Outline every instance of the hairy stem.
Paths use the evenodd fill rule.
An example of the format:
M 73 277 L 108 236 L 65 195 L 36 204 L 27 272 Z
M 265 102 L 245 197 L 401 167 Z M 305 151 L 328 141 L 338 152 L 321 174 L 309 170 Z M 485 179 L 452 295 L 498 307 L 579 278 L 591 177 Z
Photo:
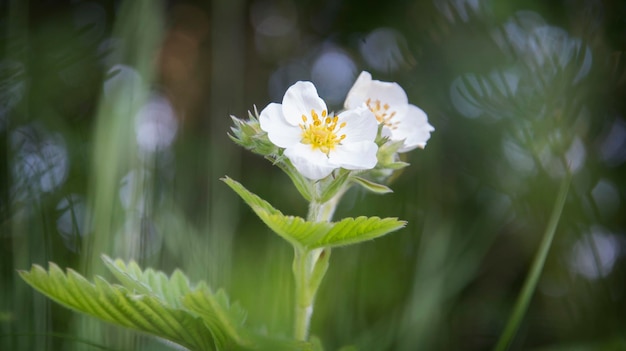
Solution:
M 293 270 L 295 281 L 295 296 L 296 300 L 294 328 L 294 336 L 296 340 L 308 340 L 310 322 L 313 312 L 315 296 L 328 267 L 330 252 L 330 248 L 309 249 L 296 247 L 294 255 Z M 307 220 L 317 222 L 330 221 L 336 208 L 337 204 L 345 190 L 338 192 L 335 196 L 325 203 L 320 203 L 314 200 L 310 204 Z

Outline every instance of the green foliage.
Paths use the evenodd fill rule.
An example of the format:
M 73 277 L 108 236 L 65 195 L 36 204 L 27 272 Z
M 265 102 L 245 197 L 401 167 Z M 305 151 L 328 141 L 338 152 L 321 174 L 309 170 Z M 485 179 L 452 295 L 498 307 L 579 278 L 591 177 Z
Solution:
M 180 298 L 191 291 L 191 288 L 187 278 L 181 271 L 175 270 L 169 279 L 163 272 L 155 271 L 151 269 L 142 270 L 135 261 L 131 261 L 127 264 L 120 259 L 114 260 L 104 255 L 103 254 L 102 258 L 106 266 L 125 287 L 136 292 L 136 293 L 153 295 L 164 301 L 170 306 L 181 309 L 182 305 Z
M 227 184 L 248 204 L 267 226 L 279 235 L 297 247 L 312 249 L 326 247 L 335 247 L 358 243 L 379 237 L 404 227 L 406 223 L 395 218 L 364 217 L 346 218 L 338 222 L 311 222 L 295 216 L 286 216 L 267 202 L 249 191 L 239 183 L 227 177 L 222 179 Z
M 212 330 L 216 339 L 220 340 L 233 341 L 228 345 L 222 345 L 224 349 L 230 349 L 234 346 L 239 345 L 250 345 L 249 339 L 245 336 L 243 331 L 240 327 L 246 319 L 246 313 L 238 304 L 230 305 L 228 297 L 224 291 L 220 290 L 215 294 L 204 284 L 200 284 L 196 290 L 182 297 L 183 303 L 186 308 L 200 316 L 208 327 Z
M 380 194 L 384 194 L 393 192 L 390 188 L 384 185 L 373 182 L 364 178 L 354 176 L 352 179 L 355 183 L 361 186 L 365 189 L 374 193 Z
M 263 155 L 274 155 L 278 153 L 278 148 L 267 138 L 267 133 L 260 128 L 259 117 L 258 112 L 255 105 L 254 110 L 254 114 L 250 111 L 248 111 L 249 120 L 245 121 L 232 116 L 231 117 L 235 126 L 231 128 L 232 135 L 229 132 L 229 138 L 237 144 L 255 153 Z
M 131 288 L 110 284 L 100 277 L 95 277 L 95 284 L 88 281 L 75 271 L 68 269 L 66 275 L 55 263 L 50 263 L 49 272 L 37 265 L 33 266 L 30 271 L 21 271 L 20 275 L 26 282 L 45 295 L 64 306 L 114 324 L 165 338 L 192 350 L 217 350 L 217 345 L 214 336 L 207 328 L 201 318 L 185 310 L 170 306 L 155 294 L 142 293 Z
M 295 168 L 288 159 L 281 160 L 272 158 L 274 157 L 266 157 L 271 161 L 287 174 L 298 191 L 305 200 L 309 201 L 313 200 L 315 194 L 315 190 L 313 184 L 299 172 Z
M 191 350 L 256 349 L 268 345 L 276 349 L 307 349 L 309 344 L 289 341 L 278 341 L 265 337 L 248 334 L 243 327 L 246 315 L 244 310 L 237 304 L 231 304 L 225 292 L 220 290 L 215 293 L 203 282 L 192 288 L 188 279 L 182 272 L 176 270 L 169 279 L 164 273 L 148 269 L 144 271 L 134 262 L 126 264 L 119 259 L 115 261 L 103 256 L 106 265 L 124 286 L 110 284 L 101 277 L 97 276 L 93 284 L 72 269 L 68 269 L 66 274 L 55 263 L 50 263 L 49 271 L 35 264 L 30 271 L 19 271 L 20 276 L 30 285 L 53 300 L 64 306 L 111 323 L 167 339 Z
M 385 218 L 360 216 L 355 218 L 346 218 L 338 222 L 334 223 L 330 230 L 319 237 L 313 238 L 307 238 L 308 246 L 312 248 L 329 247 L 335 247 L 349 245 L 358 243 L 376 238 L 402 228 L 406 225 L 405 221 L 398 220 L 397 218 Z
M 328 185 L 324 187 L 319 197 L 319 202 L 323 203 L 328 201 L 335 196 L 340 193 L 346 188 L 345 185 L 349 182 L 351 172 L 344 169 L 339 169 L 339 175 L 332 179 Z

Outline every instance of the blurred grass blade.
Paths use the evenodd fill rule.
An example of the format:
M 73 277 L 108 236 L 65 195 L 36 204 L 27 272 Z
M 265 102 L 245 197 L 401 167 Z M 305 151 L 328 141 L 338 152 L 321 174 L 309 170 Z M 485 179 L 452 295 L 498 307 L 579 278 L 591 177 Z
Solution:
M 522 319 L 525 314 L 541 274 L 559 222 L 568 192 L 571 179 L 571 175 L 567 175 L 563 180 L 547 227 L 533 262 L 531 269 L 517 300 L 512 313 L 502 334 L 494 350 L 497 351 L 503 351 L 508 349 L 518 329 Z

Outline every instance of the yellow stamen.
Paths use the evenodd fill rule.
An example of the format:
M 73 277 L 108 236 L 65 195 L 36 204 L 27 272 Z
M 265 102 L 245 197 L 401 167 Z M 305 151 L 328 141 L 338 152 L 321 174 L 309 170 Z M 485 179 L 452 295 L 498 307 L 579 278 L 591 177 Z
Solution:
M 396 114 L 396 111 L 388 111 L 391 107 L 389 104 L 385 103 L 383 105 L 380 100 L 373 101 L 369 97 L 366 101 L 366 104 L 370 110 L 375 116 L 378 122 L 383 124 L 387 126 L 392 129 L 397 129 L 398 122 L 392 120 Z M 381 103 L 383 108 L 381 110 Z
M 326 110 L 321 111 L 322 120 L 314 110 L 311 110 L 311 117 L 313 121 L 311 123 L 307 123 L 308 119 L 304 114 L 302 119 L 304 123 L 300 124 L 300 127 L 302 131 L 302 143 L 310 145 L 314 149 L 318 149 L 328 156 L 330 152 L 346 138 L 345 134 L 339 135 L 339 131 L 346 126 L 346 122 L 343 122 L 338 126 L 338 116 L 329 117 Z

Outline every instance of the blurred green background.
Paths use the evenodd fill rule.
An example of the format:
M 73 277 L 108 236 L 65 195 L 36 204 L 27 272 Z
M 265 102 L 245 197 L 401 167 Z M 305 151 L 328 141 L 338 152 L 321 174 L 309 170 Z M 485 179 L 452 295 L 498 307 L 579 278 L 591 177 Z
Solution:
M 346 93 L 361 70 L 368 70 L 375 79 L 398 82 L 436 129 L 426 148 L 405 154 L 411 165 L 393 179 L 394 194 L 375 196 L 354 188 L 344 197 L 335 217 L 364 215 L 397 216 L 410 222 L 404 230 L 359 246 L 334 250 L 330 269 L 318 295 L 311 331 L 332 351 L 351 344 L 362 350 L 490 350 L 495 344 L 512 309 L 548 221 L 560 184 L 569 172 L 573 180 L 547 263 L 511 350 L 626 350 L 626 287 L 625 270 L 626 178 L 626 3 L 619 0 L 500 1 L 482 0 L 297 1 L 293 0 L 153 1 L 0 1 L 0 350 L 176 350 L 175 346 L 88 318 L 60 307 L 33 290 L 18 277 L 16 270 L 52 261 L 88 276 L 105 273 L 99 255 L 126 258 L 169 273 L 179 267 L 192 278 L 223 288 L 249 312 L 247 324 L 273 334 L 290 336 L 293 290 L 290 246 L 271 233 L 219 178 L 228 174 L 287 214 L 304 216 L 308 206 L 282 172 L 264 159 L 242 150 L 229 140 L 230 114 L 243 118 L 249 109 L 280 101 L 286 88 L 298 80 L 312 80 L 331 109 L 340 110 Z

